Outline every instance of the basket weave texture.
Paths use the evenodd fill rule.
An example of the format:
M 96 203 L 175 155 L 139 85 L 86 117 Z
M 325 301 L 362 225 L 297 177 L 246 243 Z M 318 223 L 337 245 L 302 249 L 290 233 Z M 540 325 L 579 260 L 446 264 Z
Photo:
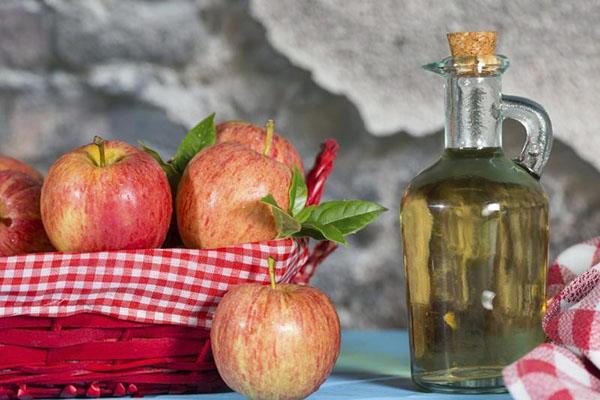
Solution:
M 20 398 L 134 396 L 163 393 L 211 392 L 225 387 L 212 360 L 209 337 L 212 316 L 220 299 L 232 285 L 248 282 L 269 283 L 265 264 L 267 257 L 272 256 L 276 261 L 276 275 L 279 282 L 308 283 L 318 265 L 337 247 L 329 241 L 320 242 L 311 247 L 307 239 L 282 239 L 215 249 L 154 249 L 89 253 L 43 253 L 0 258 L 0 399 Z M 307 177 L 308 197 L 307 204 L 318 204 L 325 182 L 332 169 L 338 147 L 335 141 L 329 140 L 324 143 L 313 168 Z

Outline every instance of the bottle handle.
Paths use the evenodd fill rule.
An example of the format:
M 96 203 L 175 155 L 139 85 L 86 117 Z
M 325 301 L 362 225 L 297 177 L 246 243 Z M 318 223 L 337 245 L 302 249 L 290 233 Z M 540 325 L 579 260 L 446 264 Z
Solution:
M 525 127 L 527 136 L 526 141 L 520 155 L 515 162 L 522 166 L 539 179 L 545 165 L 548 160 L 552 145 L 553 138 L 551 121 L 548 115 L 542 106 L 528 99 L 520 97 L 503 95 L 500 108 L 500 118 L 506 118 L 513 119 L 519 122 Z

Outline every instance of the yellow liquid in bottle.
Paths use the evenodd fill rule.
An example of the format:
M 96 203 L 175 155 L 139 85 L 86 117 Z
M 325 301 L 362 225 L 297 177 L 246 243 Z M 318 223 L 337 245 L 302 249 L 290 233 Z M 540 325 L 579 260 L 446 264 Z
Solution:
M 474 150 L 446 150 L 440 161 L 414 179 L 404 194 L 401 207 L 401 213 L 411 339 L 413 379 L 418 385 L 438 391 L 461 392 L 485 392 L 504 391 L 501 374 L 502 368 L 524 355 L 544 340 L 541 322 L 545 307 L 545 299 L 548 233 L 548 209 L 546 197 L 538 181 L 503 155 L 499 148 Z

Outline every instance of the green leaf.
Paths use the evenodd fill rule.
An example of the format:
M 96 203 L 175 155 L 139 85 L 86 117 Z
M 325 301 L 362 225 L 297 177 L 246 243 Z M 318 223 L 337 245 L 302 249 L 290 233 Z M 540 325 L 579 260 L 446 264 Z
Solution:
M 262 202 L 270 206 L 273 213 L 278 233 L 277 238 L 283 238 L 288 237 L 301 230 L 301 224 L 295 219 L 283 210 L 278 204 L 274 198 L 271 194 L 269 194 L 261 199 Z
M 388 209 L 373 202 L 358 200 L 338 200 L 324 202 L 318 205 L 310 214 L 310 216 L 306 223 L 315 223 L 321 226 L 333 226 L 344 236 L 356 232 L 375 220 L 381 214 Z
M 322 225 L 318 223 L 313 222 L 309 222 L 302 225 L 302 229 L 297 233 L 293 236 L 300 237 L 307 236 L 319 240 L 328 240 L 336 242 L 345 245 L 349 244 L 348 243 L 344 236 L 335 226 L 331 225 Z
M 305 222 L 309 219 L 312 212 L 316 207 L 312 205 L 302 209 L 299 213 L 295 215 L 295 219 L 301 224 Z
M 298 168 L 294 166 L 289 192 L 289 210 L 291 215 L 295 217 L 305 208 L 308 192 L 306 183 L 302 174 Z
M 182 141 L 177 150 L 176 153 L 169 163 L 180 173 L 182 173 L 190 160 L 199 152 L 206 147 L 214 144 L 216 140 L 216 130 L 214 121 L 215 113 L 213 113 L 203 120 L 190 130 Z
M 166 174 L 173 192 L 174 194 L 181 177 L 181 175 L 169 162 L 164 162 L 159 153 L 147 146 L 140 140 L 139 143 L 143 151 L 144 151 L 154 158 L 158 163 Z

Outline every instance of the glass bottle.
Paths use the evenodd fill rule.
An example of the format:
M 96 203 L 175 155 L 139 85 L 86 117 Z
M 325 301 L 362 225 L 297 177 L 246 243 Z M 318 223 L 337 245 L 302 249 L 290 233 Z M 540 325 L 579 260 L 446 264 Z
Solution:
M 504 392 L 501 370 L 545 340 L 541 324 L 545 308 L 545 297 L 548 242 L 548 202 L 539 178 L 550 152 L 552 139 L 550 119 L 540 106 L 526 99 L 501 95 L 501 76 L 508 66 L 507 58 L 495 54 L 495 35 L 492 53 L 481 55 L 478 42 L 486 41 L 489 33 L 454 33 L 476 48 L 424 67 L 445 77 L 445 148 L 440 159 L 412 180 L 404 193 L 401 205 L 401 217 L 409 315 L 412 377 L 419 386 L 436 391 L 469 393 Z M 526 127 L 527 139 L 520 158 L 512 162 L 502 151 L 502 121 L 506 118 L 516 119 Z

